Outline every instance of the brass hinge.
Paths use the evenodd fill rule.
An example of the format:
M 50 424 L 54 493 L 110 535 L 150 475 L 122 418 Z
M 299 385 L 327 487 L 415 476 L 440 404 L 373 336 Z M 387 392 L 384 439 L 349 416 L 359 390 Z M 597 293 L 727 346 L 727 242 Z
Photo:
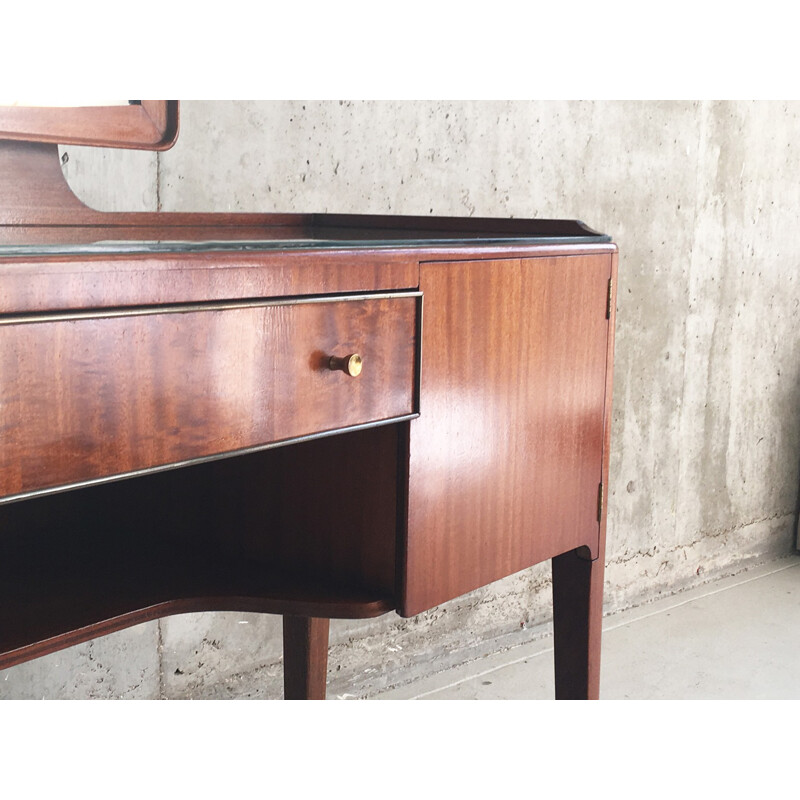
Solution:
M 610 319 L 612 310 L 613 294 L 613 278 L 610 278 L 608 282 L 607 309 L 606 307 L 606 319 Z
M 602 482 L 600 482 L 598 490 L 598 522 L 602 522 L 603 511 L 604 503 L 604 487 Z

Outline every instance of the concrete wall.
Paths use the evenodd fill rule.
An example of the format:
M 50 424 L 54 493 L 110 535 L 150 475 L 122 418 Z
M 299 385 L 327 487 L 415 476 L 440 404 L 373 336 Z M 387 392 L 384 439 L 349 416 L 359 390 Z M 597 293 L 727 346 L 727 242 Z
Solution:
M 792 552 L 800 483 L 800 180 L 800 102 L 195 102 L 182 104 L 182 131 L 175 149 L 161 155 L 69 149 L 68 177 L 80 196 L 99 209 L 342 212 L 578 218 L 615 237 L 620 253 L 606 604 L 611 613 Z M 143 625 L 0 673 L 0 697 L 280 697 L 280 629 L 278 617 L 198 613 Z M 542 565 L 408 621 L 392 615 L 371 622 L 333 622 L 328 694 L 368 695 L 385 685 L 468 659 L 493 646 L 506 646 L 543 634 L 550 612 L 549 569 Z

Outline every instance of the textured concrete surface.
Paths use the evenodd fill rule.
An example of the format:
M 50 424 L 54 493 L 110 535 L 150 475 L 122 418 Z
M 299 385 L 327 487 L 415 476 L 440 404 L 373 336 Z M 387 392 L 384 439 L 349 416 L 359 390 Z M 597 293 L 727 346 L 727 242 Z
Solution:
M 163 694 L 160 684 L 160 655 L 158 623 L 150 622 L 45 656 L 5 670 L 0 671 L 0 699 L 157 699 Z
M 189 102 L 182 105 L 181 135 L 174 149 L 159 155 L 70 148 L 66 173 L 79 195 L 95 207 L 173 210 L 347 212 L 578 218 L 615 237 L 620 255 L 606 595 L 607 611 L 617 611 L 721 578 L 793 550 L 800 481 L 800 270 L 800 181 L 800 103 L 768 102 Z M 473 657 L 485 639 L 526 632 L 549 615 L 548 568 L 537 567 L 406 622 L 393 615 L 371 622 L 332 625 L 330 692 L 370 695 L 397 681 L 424 674 L 432 659 L 452 665 Z M 280 632 L 277 619 L 208 614 L 174 618 L 160 623 L 161 691 L 167 697 L 280 696 Z M 28 664 L 13 669 L 38 675 L 35 696 L 59 694 L 58 683 Z M 59 663 L 80 662 L 78 650 L 61 654 Z M 133 642 L 133 632 L 117 634 L 116 643 Z M 0 694 L 10 684 L 0 672 Z

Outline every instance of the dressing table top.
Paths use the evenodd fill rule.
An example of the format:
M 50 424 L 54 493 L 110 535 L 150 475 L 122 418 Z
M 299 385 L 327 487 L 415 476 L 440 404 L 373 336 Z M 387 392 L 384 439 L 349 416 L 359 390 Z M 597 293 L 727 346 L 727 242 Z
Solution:
M 365 215 L 359 216 L 342 215 L 137 213 L 133 214 L 107 214 L 108 225 L 70 225 L 0 226 L 0 258 L 41 256 L 130 255 L 229 252 L 254 252 L 296 250 L 373 249 L 509 246 L 599 244 L 611 242 L 610 237 L 592 230 L 580 222 L 567 220 L 507 220 L 484 218 L 436 218 Z

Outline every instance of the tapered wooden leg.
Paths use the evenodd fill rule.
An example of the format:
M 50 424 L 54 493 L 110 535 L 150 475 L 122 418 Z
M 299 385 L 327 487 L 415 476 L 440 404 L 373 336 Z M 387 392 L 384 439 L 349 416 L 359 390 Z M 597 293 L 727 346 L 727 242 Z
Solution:
M 604 566 L 601 559 L 591 560 L 584 556 L 585 548 L 580 548 L 552 559 L 554 622 L 555 674 L 555 689 L 556 699 L 598 699 L 599 691 L 603 579 Z
M 326 680 L 329 636 L 329 619 L 286 615 L 283 618 L 284 673 L 284 700 L 315 699 L 324 700 L 326 696 Z

